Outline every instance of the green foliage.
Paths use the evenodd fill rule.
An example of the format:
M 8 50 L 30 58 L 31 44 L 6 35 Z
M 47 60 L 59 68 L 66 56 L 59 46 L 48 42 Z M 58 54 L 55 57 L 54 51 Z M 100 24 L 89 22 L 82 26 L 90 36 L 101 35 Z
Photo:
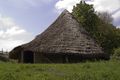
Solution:
M 116 60 L 120 60 L 120 48 L 118 48 L 114 50 L 114 54 L 113 54 L 112 58 Z
M 109 62 L 103 61 L 99 61 L 101 62 L 90 62 L 74 64 L 20 64 L 6 63 L 0 62 L 0 80 L 120 80 L 120 75 L 119 77 L 120 71 L 120 62 L 118 61 L 107 61 Z
M 96 22 L 98 18 L 97 17 L 94 10 L 93 5 L 89 5 L 84 2 L 85 3 L 80 2 L 80 3 L 75 6 L 74 6 L 72 14 L 77 18 L 77 19 L 86 29 L 87 30 L 89 31 L 93 29 L 95 30 L 95 26 L 97 25 Z
M 76 4 L 76 6 L 74 6 L 72 14 L 74 15 L 74 16 L 80 23 L 89 33 L 91 36 L 92 37 L 96 40 L 97 43 L 100 44 L 106 53 L 113 54 L 113 49 L 119 47 L 120 47 L 120 30 L 115 28 L 115 26 L 113 26 L 113 25 L 109 23 L 110 16 L 109 14 L 109 18 L 107 17 L 109 19 L 104 19 L 99 17 L 101 16 L 96 14 L 97 12 L 94 11 L 93 5 L 86 4 L 84 1 L 84 3 L 80 2 L 79 4 Z M 103 15 L 105 14 L 101 15 L 103 17 L 106 15 Z M 107 20 L 109 21 L 104 21 Z

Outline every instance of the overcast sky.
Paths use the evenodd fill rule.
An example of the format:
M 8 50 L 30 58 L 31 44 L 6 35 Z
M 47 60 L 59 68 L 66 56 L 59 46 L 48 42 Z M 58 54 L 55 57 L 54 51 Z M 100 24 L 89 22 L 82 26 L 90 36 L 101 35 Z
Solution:
M 32 40 L 37 35 L 41 33 L 59 16 L 62 11 L 62 10 L 66 9 L 70 11 L 71 13 L 73 5 L 80 2 L 80 0 L 0 0 L 0 49 L 1 51 L 3 47 L 4 49 L 9 51 L 15 47 L 19 45 L 23 44 Z M 114 19 L 113 24 L 118 27 L 120 27 L 120 0 L 86 0 L 86 2 L 90 4 L 94 4 L 94 7 L 96 11 L 107 11 L 111 14 Z

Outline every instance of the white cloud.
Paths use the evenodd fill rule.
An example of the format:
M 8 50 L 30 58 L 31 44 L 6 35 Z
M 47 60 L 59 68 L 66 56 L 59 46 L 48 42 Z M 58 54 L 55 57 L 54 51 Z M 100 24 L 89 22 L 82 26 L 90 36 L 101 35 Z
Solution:
M 114 19 L 113 23 L 118 27 L 116 28 L 120 28 L 120 11 L 118 11 L 118 12 L 112 15 L 112 16 Z
M 93 4 L 96 11 L 106 11 L 110 13 L 114 12 L 115 11 L 120 8 L 120 0 L 84 0 L 89 4 Z M 58 11 L 59 12 L 63 10 L 64 9 L 66 9 L 71 12 L 73 8 L 74 4 L 75 6 L 77 2 L 78 3 L 82 0 L 60 0 L 56 3 L 55 7 Z M 112 15 L 114 19 L 114 23 L 117 19 L 118 20 L 120 21 L 120 11 L 118 12 L 116 12 L 116 13 Z M 116 26 L 120 26 L 120 25 L 118 25 Z
M 75 6 L 75 4 L 80 2 L 82 0 L 60 0 L 56 3 L 55 7 L 59 10 L 66 9 L 70 11 L 71 13 L 73 6 L 74 4 Z
M 107 11 L 111 12 L 119 8 L 120 8 L 120 0 L 108 0 L 110 1 L 106 0 L 84 0 L 89 4 L 94 4 L 95 9 L 98 11 Z M 59 10 L 60 9 L 66 9 L 70 11 L 71 12 L 73 8 L 74 4 L 75 6 L 77 2 L 78 3 L 82 0 L 60 0 L 56 3 L 55 7 L 57 7 L 55 8 Z
M 20 45 L 27 42 L 32 39 L 32 35 L 25 30 L 23 29 L 12 20 L 11 18 L 7 17 L 1 15 L 0 18 L 0 49 L 5 48 L 3 49 L 7 50 L 5 49 L 10 50 L 16 46 Z

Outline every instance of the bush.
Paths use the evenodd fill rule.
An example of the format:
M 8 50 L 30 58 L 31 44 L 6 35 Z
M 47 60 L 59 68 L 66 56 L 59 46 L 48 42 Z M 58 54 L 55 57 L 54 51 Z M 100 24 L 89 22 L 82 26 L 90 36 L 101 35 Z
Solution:
M 120 60 L 120 48 L 118 48 L 114 50 L 114 53 L 112 57 L 113 59 Z

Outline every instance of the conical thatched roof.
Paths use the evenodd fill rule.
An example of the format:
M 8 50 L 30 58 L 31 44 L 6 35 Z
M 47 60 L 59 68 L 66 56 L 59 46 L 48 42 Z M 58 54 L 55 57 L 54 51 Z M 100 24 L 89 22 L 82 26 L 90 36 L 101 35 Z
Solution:
M 96 43 L 94 39 L 92 39 L 86 31 L 77 21 L 73 16 L 73 15 L 66 10 L 65 9 L 62 13 L 52 25 L 46 30 L 41 34 L 39 35 L 32 41 L 31 42 L 21 46 L 17 47 L 12 51 L 11 50 L 10 57 L 14 58 L 16 57 L 16 54 L 18 54 L 22 51 L 29 50 L 34 52 L 45 53 L 57 53 L 55 54 L 59 53 L 63 54 L 66 53 L 83 54 L 102 54 L 103 52 L 101 47 Z M 14 54 L 14 57 L 13 56 Z

